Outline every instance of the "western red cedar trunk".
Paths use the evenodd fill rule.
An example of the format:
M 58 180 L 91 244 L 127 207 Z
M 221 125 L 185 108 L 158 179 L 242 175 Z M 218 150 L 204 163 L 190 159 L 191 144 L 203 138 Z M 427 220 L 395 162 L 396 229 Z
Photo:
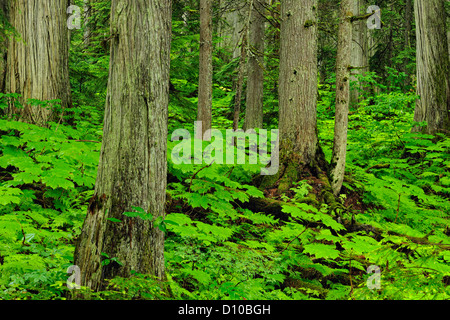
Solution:
M 91 44 L 92 30 L 91 20 L 92 12 L 91 0 L 83 0 L 83 12 L 84 10 L 83 16 L 84 22 L 83 20 L 84 28 L 84 32 L 83 43 L 85 48 L 89 48 Z
M 316 167 L 320 149 L 318 142 L 317 125 L 317 91 L 318 87 L 317 74 L 317 19 L 318 15 L 317 0 L 307 0 L 303 1 L 291 0 L 286 0 L 281 2 L 280 56 L 279 79 L 279 112 L 280 168 L 277 175 L 264 177 L 262 187 L 277 185 L 280 193 L 288 191 L 293 182 L 297 182 L 301 174 L 307 169 Z
M 440 132 L 450 135 L 450 85 L 449 78 L 450 68 L 449 61 L 448 40 L 446 34 L 446 17 L 445 13 L 444 0 L 415 0 L 415 7 L 416 29 L 417 47 L 416 51 L 417 77 L 417 93 L 421 98 L 417 100 L 415 111 L 414 120 L 417 122 L 427 121 L 427 126 L 424 131 L 431 134 Z M 420 127 L 415 127 L 413 131 L 419 131 Z
M 221 14 L 219 22 L 218 20 L 217 33 L 218 37 L 217 48 L 221 51 L 227 52 L 222 57 L 225 61 L 229 62 L 233 59 L 239 58 L 240 52 L 239 44 L 241 40 L 242 31 L 244 27 L 246 15 L 246 4 L 247 0 L 236 0 L 232 1 L 226 0 L 220 0 L 216 2 Z
M 197 121 L 202 121 L 202 130 L 198 132 L 203 135 L 195 138 L 207 140 L 208 142 L 211 138 L 211 134 L 204 135 L 207 130 L 211 129 L 212 115 L 212 78 L 213 74 L 212 49 L 213 49 L 212 42 L 212 1 L 208 0 L 200 0 L 200 37 L 199 70 L 198 106 L 198 110 Z
M 281 26 L 279 92 L 279 99 L 280 119 L 279 124 L 281 149 L 292 151 L 298 155 L 298 164 L 302 163 L 308 165 L 315 159 L 318 141 L 317 134 L 317 119 L 316 115 L 317 91 L 317 0 L 298 1 L 294 0 L 282 1 L 281 8 L 281 15 L 282 21 Z
M 111 0 L 111 55 L 108 90 L 105 108 L 104 133 L 94 197 L 90 201 L 89 208 L 75 252 L 75 264 L 80 267 L 82 275 L 82 285 L 97 291 L 105 288 L 105 280 L 116 276 L 129 277 L 132 271 L 144 274 L 152 274 L 160 278 L 165 278 L 164 257 L 164 234 L 149 221 L 136 217 L 127 217 L 122 213 L 133 211 L 132 207 L 139 207 L 157 218 L 165 215 L 167 168 L 167 138 L 171 29 L 171 0 Z M 101 265 L 106 256 L 117 261 Z
M 10 107 L 10 113 L 18 113 L 23 121 L 43 126 L 50 120 L 54 120 L 52 106 L 45 108 L 28 104 L 28 99 L 48 100 L 61 99 L 61 108 L 67 108 L 71 106 L 71 94 L 69 76 L 68 58 L 69 50 L 67 19 L 67 8 L 70 1 L 64 0 L 43 1 L 39 0 L 15 0 L 10 2 L 9 21 L 21 38 L 10 38 L 8 49 L 6 84 L 5 92 L 10 93 L 17 93 L 22 95 L 20 101 L 25 109 L 18 109 L 13 106 Z
M 248 43 L 249 47 L 248 62 L 248 71 L 247 88 L 246 103 L 245 122 L 244 127 L 246 131 L 248 129 L 263 128 L 263 110 L 264 76 L 264 52 L 265 28 L 264 7 L 265 1 L 254 1 L 252 6 Z
M 8 39 L 6 32 L 2 32 L 0 35 L 0 93 L 5 93 L 5 84 L 7 55 Z M 0 23 L 5 27 L 9 19 L 8 16 L 8 9 L 9 5 L 8 1 L 2 1 L 0 4 Z
M 242 94 L 244 82 L 244 76 L 247 48 L 247 38 L 245 34 L 244 34 L 241 45 L 241 51 L 239 61 L 238 72 L 238 76 L 235 87 L 236 92 L 234 104 L 233 121 L 233 130 L 238 130 L 240 117 L 242 98 Z
M 331 185 L 334 195 L 338 195 L 341 189 L 343 182 L 345 170 L 347 143 L 348 121 L 350 94 L 350 77 L 352 38 L 352 0 L 341 0 L 339 28 L 336 67 L 336 101 L 334 139 L 333 150 L 331 164 L 332 168 L 331 173 Z
M 404 26 L 404 42 L 405 50 L 411 48 L 411 39 L 413 16 L 413 5 L 412 0 L 406 0 L 405 8 L 405 12 L 404 19 L 405 19 Z M 405 58 L 402 67 L 402 71 L 406 73 L 407 74 L 407 78 L 405 80 L 405 85 L 410 87 L 411 83 L 411 74 L 409 73 L 408 66 L 409 62 L 410 64 L 410 59 Z

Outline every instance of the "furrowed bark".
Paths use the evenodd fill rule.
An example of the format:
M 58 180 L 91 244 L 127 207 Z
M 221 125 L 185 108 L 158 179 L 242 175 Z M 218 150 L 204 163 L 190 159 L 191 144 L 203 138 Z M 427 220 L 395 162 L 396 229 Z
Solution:
M 71 107 L 71 94 L 69 76 L 68 58 L 69 50 L 67 19 L 68 0 L 43 1 L 37 0 L 15 0 L 11 2 L 9 15 L 11 24 L 21 38 L 11 38 L 9 42 L 8 51 L 6 85 L 6 93 L 17 93 L 22 95 L 20 101 L 25 109 L 17 109 L 14 105 L 10 106 L 9 114 L 19 114 L 21 120 L 42 126 L 54 118 L 52 107 L 46 108 L 29 104 L 27 99 L 50 100 L 60 99 L 62 109 Z
M 195 138 L 207 141 L 211 141 L 211 134 L 205 135 L 205 132 L 211 128 L 212 116 L 212 79 L 213 73 L 212 50 L 213 49 L 212 42 L 212 1 L 208 0 L 200 0 L 200 47 L 199 78 L 198 101 L 198 111 L 197 120 L 202 122 L 202 130 L 200 131 L 202 136 L 198 136 Z
M 246 130 L 250 129 L 263 128 L 263 111 L 264 77 L 264 46 L 265 22 L 263 14 L 265 1 L 254 1 L 251 14 L 251 20 L 249 30 L 249 36 L 248 43 L 249 47 L 248 62 L 248 76 L 247 85 L 246 108 L 244 129 Z
M 323 162 L 323 154 L 318 143 L 317 124 L 317 92 L 318 88 L 317 77 L 317 28 L 318 13 L 316 0 L 299 1 L 295 0 L 286 0 L 281 3 L 281 27 L 279 85 L 280 168 L 278 174 L 264 177 L 260 187 L 265 188 L 276 186 L 281 194 L 289 190 L 293 182 L 297 182 L 302 172 L 308 169 L 315 170 L 318 164 Z
M 165 216 L 165 210 L 167 171 L 167 132 L 170 58 L 171 20 L 171 0 L 113 0 L 111 16 L 111 57 L 107 99 L 105 108 L 104 135 L 94 197 L 90 200 L 89 208 L 75 252 L 75 264 L 80 267 L 82 274 L 82 286 L 86 286 L 95 291 L 103 290 L 106 284 L 105 280 L 116 276 L 129 277 L 132 271 L 144 274 L 151 274 L 161 279 L 165 278 L 164 259 L 164 234 L 149 221 L 136 217 L 127 217 L 122 213 L 133 211 L 132 206 L 141 208 L 153 215 L 154 219 Z M 108 265 L 101 265 L 107 254 L 111 261 Z
M 417 94 L 421 97 L 417 101 L 415 110 L 414 121 L 419 122 L 427 121 L 427 125 L 423 132 L 431 134 L 439 133 L 450 134 L 450 83 L 449 76 L 450 70 L 448 42 L 446 34 L 446 19 L 444 5 L 444 0 L 415 0 L 415 7 L 416 26 L 417 46 Z M 419 131 L 422 129 L 417 126 L 412 131 Z
M 339 194 L 343 183 L 345 170 L 347 143 L 348 121 L 350 90 L 350 71 L 351 59 L 352 37 L 352 25 L 351 18 L 353 15 L 352 11 L 351 0 L 341 0 L 339 33 L 338 36 L 338 47 L 336 67 L 336 107 L 335 118 L 334 141 L 331 165 L 331 184 L 335 197 Z

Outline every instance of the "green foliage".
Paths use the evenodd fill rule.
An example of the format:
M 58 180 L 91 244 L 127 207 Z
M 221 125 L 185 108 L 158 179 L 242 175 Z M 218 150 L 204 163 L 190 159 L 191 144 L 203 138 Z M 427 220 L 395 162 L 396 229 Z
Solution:
M 337 300 L 360 299 L 386 300 L 401 299 L 449 299 L 450 256 L 449 252 L 450 138 L 443 136 L 430 136 L 411 132 L 415 100 L 413 76 L 415 72 L 414 38 L 410 47 L 403 45 L 404 37 L 399 28 L 405 1 L 399 1 L 388 7 L 382 2 L 384 29 L 372 31 L 375 41 L 389 37 L 390 41 L 377 41 L 370 71 L 357 78 L 364 86 L 361 100 L 351 108 L 347 166 L 339 216 L 330 215 L 328 206 L 321 202 L 320 185 L 309 180 L 299 181 L 285 194 L 277 198 L 281 212 L 251 210 L 249 204 L 252 199 L 270 198 L 268 191 L 255 188 L 255 176 L 260 174 L 261 165 L 173 164 L 171 157 L 175 142 L 168 141 L 168 165 L 169 173 L 167 215 L 158 219 L 138 206 L 125 213 L 123 218 L 149 220 L 166 235 L 165 246 L 167 281 L 162 282 L 152 276 L 133 273 L 131 277 L 110 279 L 107 290 L 89 294 L 92 299 L 249 299 Z M 63 112 L 61 121 L 42 128 L 4 117 L 0 118 L 0 299 L 68 299 L 66 267 L 72 265 L 75 240 L 79 236 L 89 200 L 93 195 L 102 136 L 102 122 L 109 67 L 109 21 L 110 1 L 93 1 L 90 21 L 71 33 L 70 74 L 74 106 Z M 175 1 L 173 5 L 169 131 L 180 128 L 192 131 L 197 107 L 199 11 L 187 2 Z M 333 140 L 335 97 L 335 41 L 329 41 L 337 26 L 331 10 L 321 10 L 319 61 L 320 59 L 318 118 L 320 143 L 329 161 Z M 238 59 L 232 59 L 230 48 L 217 48 L 214 57 L 213 127 L 222 131 L 231 127 Z M 277 1 L 269 8 L 265 57 L 264 122 L 266 128 L 276 128 L 278 115 L 279 20 L 277 16 Z M 369 265 L 378 265 L 381 270 L 381 288 L 372 290 L 367 287 Z M 20 108 L 19 95 L 0 93 L 0 111 L 3 115 L 10 103 Z M 0 14 L 0 37 L 12 36 L 13 32 Z M 125 263 L 102 252 L 102 265 Z M 58 108 L 58 101 L 34 101 L 38 106 Z M 84 46 L 85 27 L 91 28 L 90 46 Z M 320 0 L 320 6 L 337 9 L 335 2 Z M 221 19 L 220 12 L 215 10 L 215 22 Z M 122 219 L 110 218 L 111 223 L 121 223 Z M 83 1 L 77 0 L 75 4 L 83 7 Z
M 0 141 L 0 288 L 0 298 L 39 299 L 62 298 L 65 288 L 57 284 L 68 278 L 64 271 L 73 259 L 74 239 L 80 231 L 86 210 L 87 200 L 92 196 L 98 162 L 100 143 L 84 142 L 93 139 L 101 139 L 98 128 L 91 122 L 88 128 L 81 123 L 77 128 L 53 123 L 47 129 L 21 122 L 0 119 L 1 136 Z M 1 96 L 3 102 L 8 98 L 17 98 L 16 95 Z M 44 105 L 48 102 L 35 102 Z

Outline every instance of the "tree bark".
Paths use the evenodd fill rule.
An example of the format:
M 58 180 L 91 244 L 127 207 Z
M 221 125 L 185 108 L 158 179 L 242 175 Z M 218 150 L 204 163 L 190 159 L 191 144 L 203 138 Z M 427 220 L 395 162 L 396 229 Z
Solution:
M 104 135 L 94 196 L 90 202 L 88 212 L 75 251 L 75 264 L 80 267 L 82 274 L 82 286 L 86 286 L 95 291 L 105 289 L 105 280 L 116 276 L 129 277 L 132 271 L 144 274 L 152 274 L 161 279 L 165 277 L 164 260 L 164 235 L 151 221 L 125 216 L 123 212 L 131 212 L 133 207 L 140 207 L 155 218 L 163 218 L 165 213 L 167 162 L 167 139 L 171 28 L 171 0 L 111 0 L 111 56 L 107 99 L 105 107 Z M 102 263 L 106 255 L 111 259 L 109 264 Z
M 249 47 L 248 62 L 248 74 L 247 85 L 246 106 L 244 130 L 259 128 L 263 128 L 263 105 L 264 83 L 264 53 L 265 27 L 264 8 L 265 0 L 261 1 L 254 1 L 253 3 L 251 15 L 251 20 L 249 28 L 249 36 L 248 43 Z
M 213 49 L 212 42 L 212 1 L 208 0 L 200 0 L 200 33 L 199 76 L 198 103 L 198 110 L 197 121 L 202 122 L 202 130 L 198 132 L 203 136 L 198 136 L 195 138 L 207 141 L 211 141 L 211 133 L 205 135 L 206 131 L 211 129 L 212 117 L 212 91 L 213 73 L 212 50 Z
M 343 182 L 345 170 L 347 142 L 348 122 L 350 91 L 350 70 L 351 60 L 352 38 L 352 26 L 351 17 L 353 16 L 352 9 L 352 0 L 341 0 L 339 29 L 338 34 L 338 43 L 336 69 L 336 105 L 335 118 L 334 141 L 331 165 L 331 184 L 334 195 L 337 196 L 340 192 Z
M 5 93 L 6 72 L 7 54 L 8 40 L 8 36 L 4 30 L 0 30 L 2 32 L 0 35 L 0 93 Z M 0 4 L 0 21 L 3 25 L 4 28 L 8 28 L 6 26 L 7 21 L 9 21 L 8 14 L 9 10 L 8 9 L 9 5 L 9 1 L 2 1 Z
M 449 63 L 448 40 L 446 34 L 446 20 L 444 4 L 444 0 L 415 0 L 415 7 L 416 28 L 417 46 L 417 94 L 421 97 L 417 100 L 415 110 L 414 121 L 419 122 L 427 121 L 427 126 L 422 130 L 430 134 L 441 133 L 450 134 L 450 100 Z M 416 126 L 412 131 L 421 131 L 420 127 Z
M 238 72 L 238 76 L 236 84 L 236 92 L 234 104 L 233 125 L 233 130 L 238 130 L 240 117 L 242 98 L 242 94 L 244 82 L 244 72 L 247 53 L 247 38 L 244 33 L 241 45 L 241 52 L 239 62 Z
M 405 29 L 404 34 L 404 38 L 405 48 L 410 48 L 411 46 L 411 36 L 413 17 L 413 5 L 412 0 L 406 0 L 405 15 L 405 23 L 404 27 Z
M 318 145 L 316 108 L 317 100 L 317 7 L 317 0 L 311 0 L 300 1 L 294 0 L 284 0 L 281 5 L 281 16 L 282 20 L 281 29 L 279 85 L 279 113 L 280 146 L 281 150 L 292 151 L 298 155 L 298 164 L 310 165 L 315 159 Z
M 84 20 L 84 34 L 83 43 L 86 50 L 91 44 L 91 35 L 92 37 L 91 30 L 91 26 L 92 28 L 91 21 L 92 12 L 91 1 L 93 0 L 84 0 L 83 10 L 84 10 L 83 18 Z
M 240 52 L 239 44 L 242 37 L 241 35 L 245 24 L 244 22 L 245 18 L 244 10 L 247 6 L 246 5 L 247 0 L 236 0 L 230 1 L 219 0 L 219 8 L 223 13 L 219 22 L 217 34 L 220 40 L 217 44 L 218 49 L 224 50 L 232 55 L 230 60 L 227 55 L 223 57 L 227 62 L 239 58 Z
M 277 175 L 265 176 L 261 185 L 262 189 L 277 186 L 279 193 L 287 192 L 294 182 L 297 182 L 303 172 L 307 172 L 309 168 L 316 168 L 318 164 L 318 157 L 322 155 L 318 141 L 317 128 L 317 94 L 318 90 L 317 73 L 317 0 L 307 0 L 303 1 L 291 0 L 284 0 L 281 4 L 280 60 L 279 75 L 279 138 L 280 142 L 279 161 L 280 167 Z
M 450 31 L 448 31 L 447 34 L 448 42 L 448 46 L 449 58 L 450 60 Z M 450 25 L 450 23 L 447 24 Z
M 361 90 L 363 90 L 363 85 L 357 77 L 363 75 L 368 69 L 369 60 L 368 57 L 368 50 L 367 29 L 366 20 L 361 20 L 353 22 L 353 38 L 351 54 L 352 56 L 351 66 L 353 67 L 351 81 L 355 81 L 357 84 L 350 92 L 350 105 L 360 102 Z M 366 13 L 366 7 L 365 0 L 356 0 L 352 2 L 352 11 L 357 15 Z
M 8 50 L 6 85 L 6 92 L 22 94 L 20 101 L 25 109 L 19 110 L 13 106 L 10 107 L 10 113 L 19 113 L 21 120 L 42 126 L 52 119 L 54 114 L 51 105 L 48 109 L 28 104 L 28 99 L 49 100 L 60 99 L 62 109 L 71 107 L 71 94 L 69 77 L 68 56 L 69 49 L 67 19 L 68 0 L 45 1 L 33 0 L 16 0 L 11 2 L 10 13 L 10 23 L 20 35 L 20 39 L 10 38 Z
M 404 35 L 404 49 L 410 49 L 411 47 L 411 35 L 412 31 L 413 13 L 413 5 L 412 0 L 406 0 L 405 14 Z M 402 66 L 403 72 L 408 75 L 407 76 L 405 80 L 405 86 L 408 87 L 411 85 L 411 75 L 409 72 L 408 68 L 408 64 L 410 59 L 405 59 Z

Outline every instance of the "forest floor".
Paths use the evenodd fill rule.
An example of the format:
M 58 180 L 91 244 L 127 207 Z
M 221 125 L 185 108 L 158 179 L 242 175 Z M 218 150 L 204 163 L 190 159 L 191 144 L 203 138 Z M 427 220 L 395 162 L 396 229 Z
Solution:
M 163 226 L 167 232 L 165 246 L 167 281 L 163 284 L 149 276 L 137 274 L 128 279 L 113 278 L 107 291 L 92 294 L 92 299 L 245 299 L 249 300 L 366 299 L 450 299 L 450 201 L 450 138 L 410 133 L 412 111 L 405 106 L 392 110 L 379 102 L 351 113 L 346 176 L 338 207 L 331 209 L 321 198 L 321 180 L 307 175 L 285 194 L 278 194 L 276 189 L 261 190 L 252 184 L 262 165 L 174 165 L 170 156 L 177 143 L 169 141 L 168 213 Z M 87 211 L 87 201 L 93 196 L 101 137 L 101 115 L 85 107 L 73 126 L 54 124 L 46 128 L 0 119 L 0 299 L 65 299 L 68 295 L 67 270 L 73 263 L 74 245 Z M 333 129 L 332 110 L 320 110 L 319 135 L 326 157 L 330 159 Z

